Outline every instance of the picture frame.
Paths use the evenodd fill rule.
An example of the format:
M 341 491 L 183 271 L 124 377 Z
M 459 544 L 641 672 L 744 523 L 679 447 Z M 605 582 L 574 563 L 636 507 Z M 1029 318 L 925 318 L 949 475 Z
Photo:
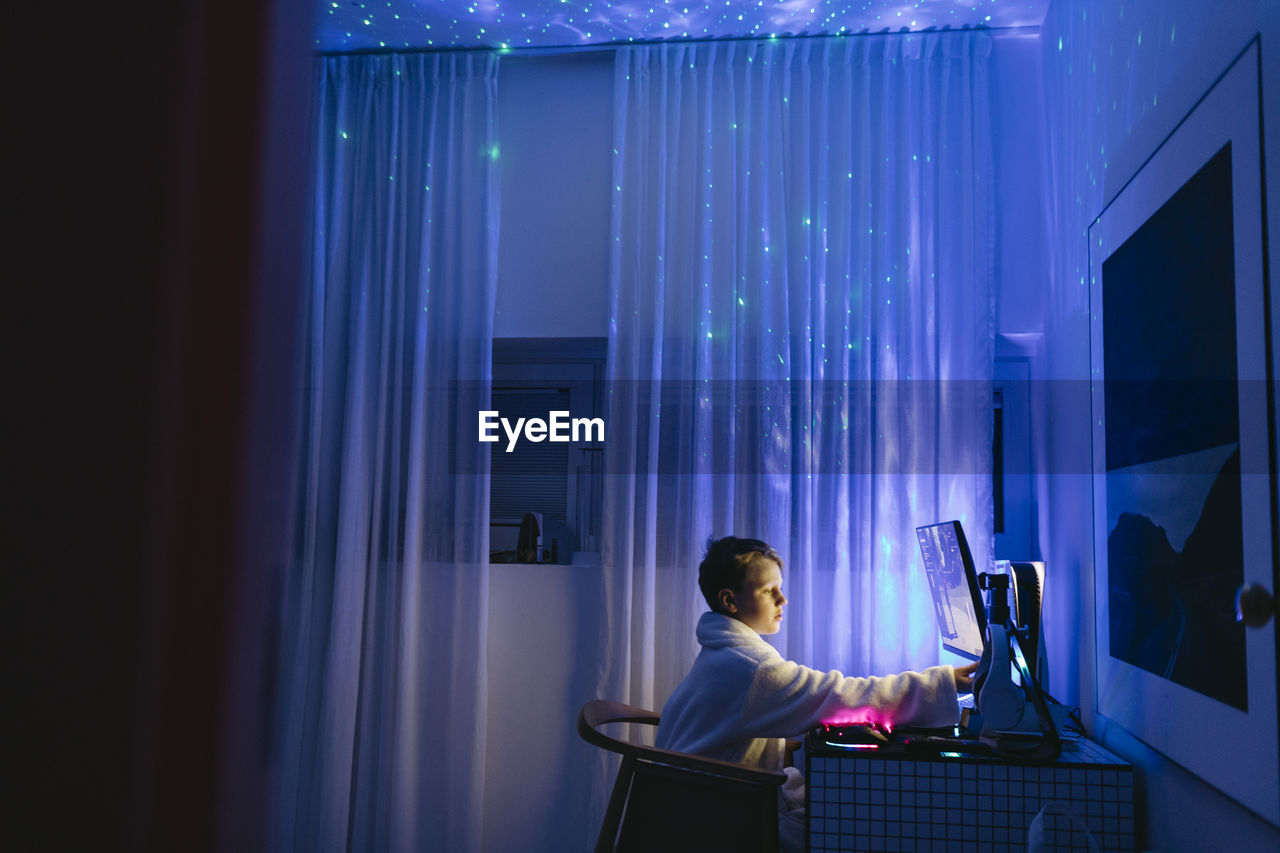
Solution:
M 1277 724 L 1276 622 L 1251 630 L 1235 620 L 1235 593 L 1242 584 L 1257 583 L 1272 591 L 1277 557 L 1274 483 L 1275 411 L 1269 341 L 1270 292 L 1264 247 L 1265 198 L 1262 178 L 1259 45 L 1256 36 L 1089 226 L 1089 265 L 1097 712 L 1275 825 L 1280 826 L 1280 739 Z

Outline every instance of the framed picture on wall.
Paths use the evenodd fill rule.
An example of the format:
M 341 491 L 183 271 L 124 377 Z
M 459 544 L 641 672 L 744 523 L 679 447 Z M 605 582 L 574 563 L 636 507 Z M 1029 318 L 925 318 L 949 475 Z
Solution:
M 1235 593 L 1246 582 L 1272 589 L 1276 557 L 1272 466 L 1274 404 L 1267 339 L 1269 298 L 1264 252 L 1258 43 L 1254 39 L 1092 223 L 1089 230 L 1095 583 L 1098 712 L 1263 817 L 1280 826 L 1280 738 L 1277 733 L 1276 623 L 1250 630 L 1235 619 Z

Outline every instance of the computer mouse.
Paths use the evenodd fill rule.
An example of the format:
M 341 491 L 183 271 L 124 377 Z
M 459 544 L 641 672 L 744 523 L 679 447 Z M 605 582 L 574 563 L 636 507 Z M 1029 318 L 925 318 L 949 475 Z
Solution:
M 877 745 L 890 743 L 892 739 L 891 735 L 885 728 L 873 723 L 852 723 L 827 726 L 826 738 L 827 743 L 838 744 L 862 744 Z

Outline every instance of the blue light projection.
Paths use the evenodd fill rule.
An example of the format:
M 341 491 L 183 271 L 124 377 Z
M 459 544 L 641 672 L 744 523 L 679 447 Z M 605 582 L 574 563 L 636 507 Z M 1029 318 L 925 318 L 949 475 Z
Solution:
M 782 2 L 723 0 L 708 2 L 608 0 L 317 0 L 313 45 L 321 52 L 380 50 L 480 48 L 497 49 L 564 47 L 651 41 L 815 35 L 975 27 L 1040 27 L 1050 0 L 786 0 Z

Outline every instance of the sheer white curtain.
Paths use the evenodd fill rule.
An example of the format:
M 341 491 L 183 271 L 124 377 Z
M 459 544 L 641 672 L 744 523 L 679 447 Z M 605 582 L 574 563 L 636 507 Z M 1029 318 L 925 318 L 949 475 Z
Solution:
M 605 614 L 597 679 L 601 695 L 658 708 L 693 661 L 695 619 L 704 608 L 695 582 L 705 537 L 732 534 L 765 538 L 783 554 L 790 613 L 776 642 L 784 654 L 815 666 L 868 675 L 930 665 L 941 659 L 934 615 L 914 536 L 915 525 L 961 518 L 979 560 L 990 557 L 993 321 L 991 178 L 987 74 L 990 39 L 974 32 L 635 47 L 619 50 L 616 59 L 610 384 L 604 518 Z
M 273 850 L 476 850 L 480 847 L 485 734 L 485 645 L 488 581 L 488 458 L 469 437 L 490 377 L 498 212 L 496 168 L 496 57 L 453 54 L 330 57 L 319 60 L 315 95 L 317 147 L 296 565 L 285 582 L 276 746 L 280 769 Z

